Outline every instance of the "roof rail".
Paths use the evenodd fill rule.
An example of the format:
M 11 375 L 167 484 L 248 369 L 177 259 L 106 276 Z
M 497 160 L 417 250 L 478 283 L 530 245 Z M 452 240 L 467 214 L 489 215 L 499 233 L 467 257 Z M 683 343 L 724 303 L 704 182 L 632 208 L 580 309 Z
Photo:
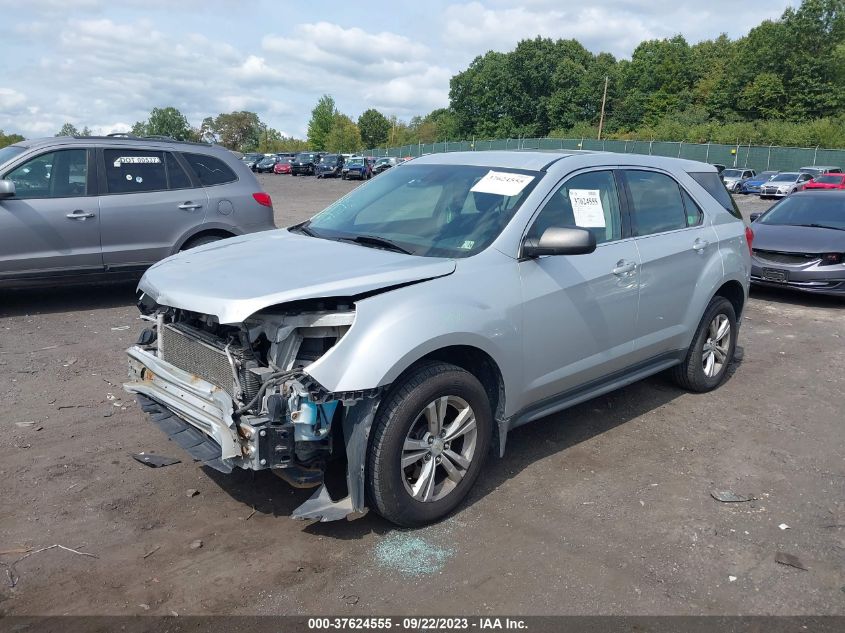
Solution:
M 201 141 L 186 141 L 178 140 L 168 136 L 162 135 L 155 135 L 141 136 L 135 135 L 130 132 L 116 132 L 101 136 L 92 135 L 90 136 L 75 135 L 70 138 L 77 139 L 123 139 L 141 141 L 155 141 L 209 147 L 218 144 Z

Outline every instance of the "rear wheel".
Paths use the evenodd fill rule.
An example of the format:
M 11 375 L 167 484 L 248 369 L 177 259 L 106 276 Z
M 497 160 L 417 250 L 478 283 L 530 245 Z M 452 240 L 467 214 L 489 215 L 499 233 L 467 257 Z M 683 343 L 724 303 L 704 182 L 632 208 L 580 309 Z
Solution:
M 720 385 L 726 377 L 728 367 L 734 356 L 737 334 L 737 326 L 735 310 L 730 301 L 720 296 L 716 296 L 711 301 L 700 322 L 683 363 L 672 370 L 672 378 L 682 387 L 693 392 L 706 392 L 714 389 Z
M 391 522 L 408 527 L 424 525 L 440 519 L 453 510 L 466 496 L 479 474 L 491 442 L 493 422 L 489 401 L 483 386 L 473 375 L 457 366 L 440 362 L 427 362 L 398 381 L 381 405 L 373 427 L 367 465 L 367 488 L 371 507 Z

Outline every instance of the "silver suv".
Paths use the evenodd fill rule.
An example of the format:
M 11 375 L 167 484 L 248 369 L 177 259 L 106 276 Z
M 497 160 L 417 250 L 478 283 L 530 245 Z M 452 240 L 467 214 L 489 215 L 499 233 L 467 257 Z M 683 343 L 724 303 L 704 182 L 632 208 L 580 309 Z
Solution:
M 159 139 L 120 136 L 112 137 L 62 137 L 25 141 L 0 149 L 0 287 L 23 286 L 67 280 L 95 280 L 129 274 L 138 275 L 151 264 L 174 253 L 226 237 L 274 228 L 272 203 L 246 165 L 223 147 Z
M 501 456 L 512 429 L 666 369 L 686 389 L 705 393 L 722 383 L 732 359 L 749 285 L 751 234 L 713 166 L 685 160 L 611 153 L 471 152 L 429 155 L 399 165 L 358 188 L 303 224 L 182 253 L 152 267 L 140 282 L 140 308 L 151 326 L 141 334 L 140 344 L 129 349 L 130 381 L 125 385 L 156 424 L 196 459 L 220 471 L 269 469 L 295 485 L 320 487 L 294 514 L 297 518 L 338 519 L 370 507 L 397 525 L 416 526 L 436 520 L 456 508 L 474 483 L 491 448 Z M 334 457 L 346 458 L 348 496 L 334 501 L 322 483 L 325 466 Z

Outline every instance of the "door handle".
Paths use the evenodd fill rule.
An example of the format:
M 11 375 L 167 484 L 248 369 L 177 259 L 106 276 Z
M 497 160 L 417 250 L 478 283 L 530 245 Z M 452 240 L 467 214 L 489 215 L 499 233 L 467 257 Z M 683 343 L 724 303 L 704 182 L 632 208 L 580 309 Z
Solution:
M 202 204 L 193 203 L 189 201 L 179 205 L 178 208 L 182 210 L 194 210 L 202 208 Z
M 69 219 L 79 220 L 83 220 L 95 217 L 95 214 L 90 212 L 86 212 L 82 210 L 75 210 L 65 216 Z
M 612 273 L 617 276 L 623 277 L 632 275 L 636 269 L 636 264 L 633 262 L 628 262 L 624 260 L 617 261 L 616 267 L 612 269 Z
M 709 241 L 701 239 L 702 238 L 697 238 L 694 242 L 692 247 L 696 252 L 701 252 L 709 245 Z

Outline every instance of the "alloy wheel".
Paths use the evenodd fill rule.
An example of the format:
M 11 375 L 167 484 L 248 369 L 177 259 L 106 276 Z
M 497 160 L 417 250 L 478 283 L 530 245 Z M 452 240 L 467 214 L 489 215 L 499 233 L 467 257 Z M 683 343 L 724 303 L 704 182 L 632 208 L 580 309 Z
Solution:
M 717 314 L 710 323 L 707 333 L 707 338 L 702 349 L 702 364 L 705 375 L 710 378 L 714 377 L 720 373 L 727 361 L 731 343 L 731 325 L 727 316 L 723 314 Z

